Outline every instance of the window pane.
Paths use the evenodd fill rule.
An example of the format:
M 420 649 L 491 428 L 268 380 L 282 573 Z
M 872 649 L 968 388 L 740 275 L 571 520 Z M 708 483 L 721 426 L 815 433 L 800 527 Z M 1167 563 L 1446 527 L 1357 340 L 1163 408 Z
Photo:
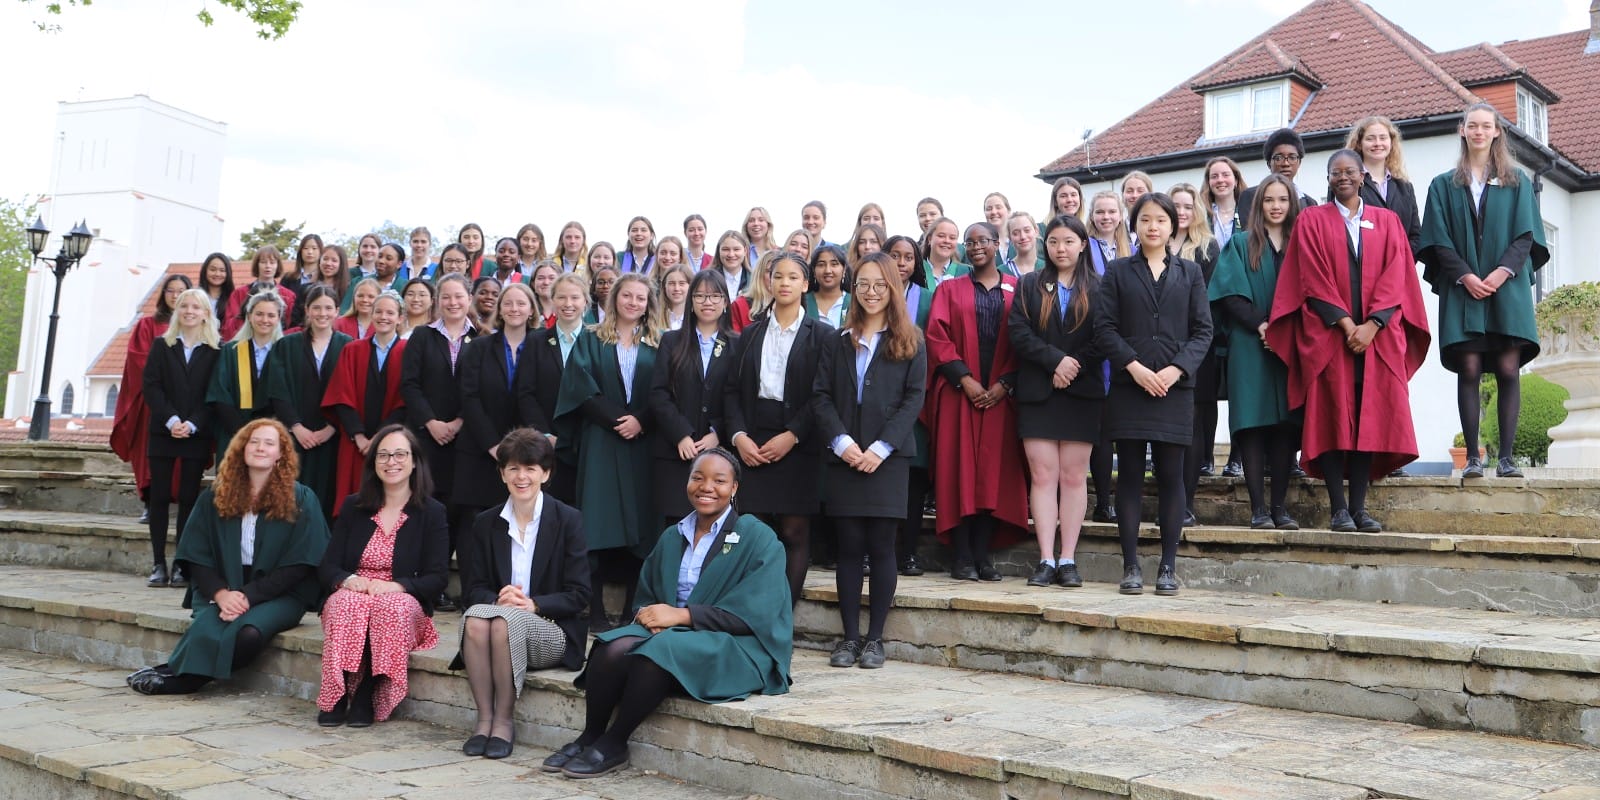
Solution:
M 1243 97 L 1241 92 L 1232 92 L 1225 94 L 1214 95 L 1212 128 L 1216 137 L 1236 135 L 1244 132 L 1243 107 Z
M 1252 131 L 1258 131 L 1274 129 L 1282 126 L 1284 122 L 1282 111 L 1282 87 L 1270 87 L 1253 90 L 1253 100 Z

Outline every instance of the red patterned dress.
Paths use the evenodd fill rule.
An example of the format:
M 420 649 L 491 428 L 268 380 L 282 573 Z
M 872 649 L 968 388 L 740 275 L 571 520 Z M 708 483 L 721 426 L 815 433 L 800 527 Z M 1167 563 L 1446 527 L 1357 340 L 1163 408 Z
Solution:
M 408 692 L 408 658 L 410 651 L 432 649 L 439 639 L 432 620 L 423 611 L 416 598 L 404 592 L 370 595 L 341 588 L 329 596 L 322 613 L 324 640 L 321 689 L 317 701 L 319 709 L 330 712 L 344 696 L 356 688 L 367 642 L 371 643 L 371 674 L 378 679 L 373 698 L 375 720 L 385 721 Z M 392 528 L 384 529 L 378 514 L 372 517 L 376 529 L 364 551 L 355 575 L 372 580 L 393 581 L 392 566 L 396 534 L 408 518 L 402 511 Z

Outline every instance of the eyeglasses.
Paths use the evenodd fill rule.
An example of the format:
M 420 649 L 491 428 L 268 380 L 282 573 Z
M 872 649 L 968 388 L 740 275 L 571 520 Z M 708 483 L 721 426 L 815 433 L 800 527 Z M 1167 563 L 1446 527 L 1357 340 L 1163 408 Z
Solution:
M 697 294 L 692 296 L 692 301 L 698 304 L 717 302 L 723 300 L 722 295 L 718 294 Z
M 402 463 L 408 460 L 411 456 L 410 451 L 379 451 L 375 453 L 375 461 L 379 463 L 384 463 L 391 462 Z
M 1357 169 L 1342 169 L 1340 170 L 1330 170 L 1328 176 L 1333 179 L 1360 178 L 1362 173 Z
M 977 239 L 969 240 L 965 243 L 968 248 L 978 247 L 997 244 L 998 240 L 993 238 L 981 238 Z
M 1281 164 L 1292 163 L 1301 161 L 1303 157 L 1298 154 L 1274 154 L 1269 158 L 1269 162 L 1275 164 Z
M 454 264 L 463 265 L 467 263 L 467 258 L 456 257 L 454 258 L 446 258 L 441 262 L 444 264 Z
M 883 281 L 869 282 L 858 282 L 854 284 L 854 289 L 857 294 L 880 294 L 885 293 L 888 289 L 888 284 Z

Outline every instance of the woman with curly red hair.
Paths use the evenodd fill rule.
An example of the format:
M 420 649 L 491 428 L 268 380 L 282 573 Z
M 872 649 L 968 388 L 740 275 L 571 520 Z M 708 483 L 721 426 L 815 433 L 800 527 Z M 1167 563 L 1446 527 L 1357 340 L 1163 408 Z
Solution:
M 273 635 L 298 625 L 305 611 L 315 608 L 318 595 L 316 572 L 328 540 L 328 530 L 314 492 L 296 482 L 298 460 L 288 430 L 274 419 L 249 421 L 233 439 L 218 470 L 214 486 L 199 497 L 175 556 L 192 578 L 182 606 L 194 609 L 192 622 L 172 652 L 168 663 L 136 671 L 126 679 L 129 686 L 142 694 L 185 694 L 197 691 L 213 679 L 224 679 L 259 656 Z

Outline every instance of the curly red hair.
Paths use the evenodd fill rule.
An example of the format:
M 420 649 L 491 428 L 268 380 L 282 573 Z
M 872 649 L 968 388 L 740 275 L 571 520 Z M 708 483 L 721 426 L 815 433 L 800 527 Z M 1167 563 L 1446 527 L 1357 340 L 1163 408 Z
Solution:
M 221 517 L 241 517 L 252 511 L 266 518 L 287 521 L 294 521 L 300 512 L 294 496 L 299 467 L 298 457 L 289 431 L 275 419 L 257 419 L 249 422 L 237 432 L 231 441 L 219 467 L 213 486 L 216 509 Z M 268 426 L 278 433 L 280 445 L 280 456 L 261 492 L 256 497 L 251 497 L 251 484 L 243 451 L 255 430 Z

